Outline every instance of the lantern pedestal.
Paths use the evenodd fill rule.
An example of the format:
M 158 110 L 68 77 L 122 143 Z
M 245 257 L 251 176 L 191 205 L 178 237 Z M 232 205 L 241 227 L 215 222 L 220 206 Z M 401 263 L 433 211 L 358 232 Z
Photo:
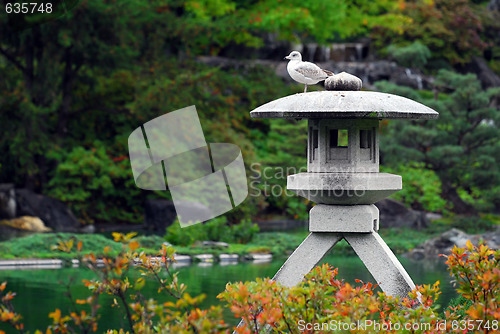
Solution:
M 359 233 L 366 233 L 377 232 L 379 228 L 379 209 L 374 205 L 364 205 L 348 206 L 326 205 L 318 204 L 310 210 L 309 229 L 310 232 L 338 232 L 342 233 L 346 232 Z

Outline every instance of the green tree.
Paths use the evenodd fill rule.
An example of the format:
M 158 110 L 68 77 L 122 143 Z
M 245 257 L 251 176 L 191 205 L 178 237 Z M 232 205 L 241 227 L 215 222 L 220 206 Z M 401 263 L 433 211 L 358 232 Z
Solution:
M 409 45 L 404 47 L 399 47 L 394 45 L 388 46 L 388 52 L 400 65 L 408 67 L 415 68 L 423 69 L 427 63 L 428 59 L 431 55 L 430 50 L 424 45 L 417 41 Z
M 1 15 L 0 28 L 3 32 L 0 44 L 0 75 L 9 79 L 0 83 L 1 132 L 0 143 L 3 152 L 9 152 L 9 174 L 17 182 L 31 188 L 41 189 L 47 182 L 50 167 L 45 155 L 52 145 L 73 146 L 76 140 L 80 145 L 85 138 L 80 137 L 81 131 L 93 133 L 92 139 L 109 137 L 110 133 L 99 133 L 99 126 L 76 130 L 70 126 L 73 119 L 93 118 L 89 111 L 98 110 L 111 120 L 120 111 L 123 100 L 118 99 L 115 92 L 109 92 L 109 87 L 100 86 L 99 78 L 112 77 L 117 68 L 126 69 L 131 67 L 131 60 L 141 56 L 141 51 L 151 39 L 137 38 L 146 28 L 146 24 L 156 24 L 161 27 L 160 15 L 156 10 L 164 1 L 156 1 L 146 4 L 140 1 L 128 1 L 118 5 L 110 1 L 81 2 L 62 16 L 64 2 L 54 4 L 53 13 L 41 15 L 15 15 L 16 21 L 7 15 Z M 128 87 L 126 80 L 120 89 L 126 92 Z M 127 33 L 135 30 L 136 34 Z M 96 92 L 101 87 L 100 93 Z
M 401 2 L 402 14 L 410 18 L 409 22 L 401 27 L 401 33 L 397 34 L 383 27 L 379 27 L 374 32 L 373 36 L 377 48 L 381 49 L 388 45 L 396 45 L 401 47 L 408 46 L 409 41 L 416 41 L 428 47 L 432 53 L 432 61 L 444 61 L 453 64 L 468 62 L 472 55 L 478 55 L 488 46 L 483 38 L 482 33 L 484 29 L 481 17 L 485 15 L 485 8 L 474 4 L 467 0 L 413 0 Z
M 385 83 L 376 85 L 380 89 L 419 100 L 440 113 L 439 120 L 403 122 L 395 121 L 387 129 L 381 145 L 384 162 L 395 165 L 402 160 L 423 162 L 426 167 L 434 171 L 441 181 L 441 195 L 453 205 L 453 211 L 460 214 L 475 214 L 477 205 L 481 204 L 480 199 L 500 185 L 500 144 L 498 140 L 500 136 L 500 114 L 497 109 L 490 107 L 490 100 L 500 93 L 500 88 L 483 90 L 476 76 L 471 74 L 463 75 L 441 69 L 436 79 L 435 85 L 436 95 L 443 93 L 442 98 L 431 100 L 422 99 L 413 90 Z M 490 198 L 490 207 L 498 197 Z M 464 200 L 468 197 L 469 201 Z
M 268 0 L 249 3 L 245 1 L 157 0 L 148 3 L 139 0 L 127 1 L 118 5 L 113 1 L 82 1 L 72 0 L 54 4 L 53 13 L 40 15 L 1 15 L 0 29 L 3 33 L 0 45 L 0 76 L 6 79 L 0 82 L 0 146 L 3 152 L 10 152 L 0 158 L 2 163 L 2 180 L 14 181 L 27 187 L 42 190 L 50 177 L 51 163 L 44 155 L 54 145 L 70 148 L 76 145 L 90 145 L 95 140 L 109 141 L 126 125 L 136 125 L 136 118 L 145 119 L 144 115 L 132 115 L 126 104 L 135 98 L 133 89 L 144 89 L 135 85 L 143 77 L 154 74 L 155 69 L 167 61 L 179 72 L 184 71 L 175 62 L 177 56 L 215 53 L 229 44 L 262 45 L 262 32 L 279 33 L 280 38 L 292 40 L 309 36 L 322 43 L 339 36 L 347 37 L 366 32 L 375 24 L 397 26 L 401 17 L 394 13 L 397 7 L 395 0 L 379 2 L 375 5 L 368 1 L 359 1 L 355 7 L 344 1 L 295 1 L 282 3 Z
M 287 190 L 287 176 L 306 171 L 307 121 L 276 119 L 274 120 L 255 120 L 261 124 L 269 124 L 269 130 L 261 129 L 254 141 L 258 154 L 259 163 L 251 165 L 252 173 L 250 177 L 250 194 L 255 195 L 259 194 L 268 206 L 265 212 L 271 215 L 287 215 L 295 218 L 306 219 L 308 211 L 305 203 L 310 202 Z
M 122 2 L 110 1 L 66 0 L 54 5 L 53 14 L 5 15 L 0 16 L 0 77 L 6 78 L 0 82 L 0 182 L 10 182 L 58 197 L 70 204 L 87 219 L 124 220 L 111 213 L 118 207 L 107 210 L 106 204 L 127 202 L 121 194 L 131 194 L 124 168 L 126 158 L 128 134 L 149 119 L 190 104 L 195 104 L 203 111 L 200 115 L 209 142 L 223 141 L 237 143 L 243 150 L 244 157 L 251 160 L 255 155 L 256 142 L 273 135 L 269 124 L 250 122 L 248 111 L 263 103 L 291 92 L 279 79 L 255 67 L 226 71 L 197 64 L 195 55 L 218 54 L 226 46 L 241 45 L 254 48 L 263 45 L 263 35 L 271 33 L 281 39 L 298 42 L 314 41 L 323 43 L 365 35 L 376 27 L 396 32 L 409 21 L 401 12 L 398 0 L 368 1 L 325 0 L 259 1 L 223 0 L 155 0 L 147 2 L 136 0 Z M 290 166 L 289 161 L 304 157 L 288 141 L 280 142 L 276 140 L 260 156 L 272 165 Z M 102 182 L 88 182 L 79 192 L 69 193 L 79 181 L 90 179 L 84 172 L 99 169 Z M 285 197 L 270 204 L 289 208 L 287 215 L 302 211 L 298 198 L 289 203 Z M 112 170 L 117 170 L 109 181 L 101 176 Z M 230 219 L 233 223 L 241 213 L 238 208 Z M 253 199 L 251 206 L 263 204 L 262 199 Z M 139 199 L 130 210 L 137 209 Z M 88 199 L 98 196 L 97 203 Z M 141 219 L 134 212 L 134 220 Z M 112 200 L 103 204 L 105 197 Z M 98 142 L 97 154 L 93 149 Z
M 229 0 L 212 1 L 208 0 L 177 1 L 182 5 L 183 15 L 187 20 L 178 23 L 183 27 L 175 31 L 171 38 L 181 42 L 186 48 L 186 52 L 193 52 L 216 53 L 225 46 L 233 43 L 257 47 L 263 45 L 262 34 L 268 32 L 276 34 L 280 39 L 297 42 L 314 41 L 322 44 L 336 40 L 361 36 L 367 34 L 375 27 L 382 27 L 390 31 L 400 31 L 400 27 L 405 23 L 409 23 L 409 19 L 402 15 L 398 0 L 381 0 L 377 1 L 361 0 L 352 1 L 340 0 L 294 0 L 286 1 L 264 0 L 257 1 Z

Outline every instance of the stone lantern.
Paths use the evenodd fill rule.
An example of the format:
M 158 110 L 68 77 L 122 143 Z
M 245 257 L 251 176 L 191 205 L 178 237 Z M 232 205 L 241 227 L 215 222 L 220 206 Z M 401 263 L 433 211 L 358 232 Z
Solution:
M 307 273 L 315 267 L 332 247 L 341 239 L 345 239 L 354 249 L 383 291 L 390 295 L 406 296 L 415 286 L 408 274 L 378 233 L 379 225 L 384 225 L 379 220 L 379 211 L 373 204 L 402 189 L 402 176 L 379 172 L 379 120 L 384 119 L 434 119 L 438 117 L 437 112 L 419 103 L 403 97 L 384 93 L 364 91 L 347 91 L 337 90 L 302 93 L 284 97 L 260 106 L 251 112 L 252 118 L 285 118 L 308 119 L 307 172 L 288 176 L 286 188 L 317 203 L 310 211 L 309 226 L 310 234 L 286 261 L 273 279 L 286 286 L 293 286 L 299 283 Z

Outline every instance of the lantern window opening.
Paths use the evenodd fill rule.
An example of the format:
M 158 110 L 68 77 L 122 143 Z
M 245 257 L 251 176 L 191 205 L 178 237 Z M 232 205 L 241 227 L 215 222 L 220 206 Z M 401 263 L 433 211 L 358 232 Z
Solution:
M 328 138 L 325 138 L 325 144 L 329 144 L 328 154 L 327 161 L 340 161 L 338 160 L 349 161 L 350 159 L 350 154 L 348 146 L 349 140 L 349 130 L 345 128 L 329 128 L 327 124 L 325 129 Z
M 359 136 L 360 158 L 361 161 L 370 161 L 375 162 L 377 153 L 376 152 L 376 132 L 377 130 L 374 126 L 369 128 L 361 128 L 359 131 Z
M 368 149 L 372 147 L 372 130 L 365 129 L 361 129 L 363 130 L 360 130 L 360 148 L 364 149 Z
M 319 137 L 319 130 L 312 127 L 310 127 L 310 131 L 309 132 L 310 136 L 311 154 L 310 160 L 316 160 L 318 157 Z
M 330 147 L 333 148 L 347 148 L 349 140 L 348 139 L 348 130 L 346 129 L 330 129 Z

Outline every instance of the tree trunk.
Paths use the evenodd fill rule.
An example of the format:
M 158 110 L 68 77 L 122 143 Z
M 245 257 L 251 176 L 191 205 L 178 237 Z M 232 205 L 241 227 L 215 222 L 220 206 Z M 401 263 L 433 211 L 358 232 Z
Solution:
M 31 101 L 33 101 L 34 97 L 34 51 L 35 53 L 34 46 L 35 42 L 34 41 L 35 37 L 34 37 L 33 32 L 27 36 L 26 44 L 25 63 L 24 78 L 26 90 L 27 91 Z M 37 177 L 36 173 L 27 169 L 25 176 L 25 182 L 24 186 L 26 189 L 33 190 L 35 189 L 37 182 Z M 30 143 L 33 139 L 33 126 L 31 117 L 24 117 L 25 123 L 24 125 L 26 129 L 26 144 Z
M 72 67 L 71 52 L 68 47 L 65 52 L 64 59 L 65 64 L 61 86 L 62 94 L 62 104 L 60 108 L 59 112 L 57 133 L 62 137 L 66 136 L 67 130 L 67 125 L 69 110 L 71 102 L 71 95 L 73 79 L 71 67 Z
M 450 181 L 442 180 L 442 197 L 452 203 L 453 207 L 452 211 L 457 214 L 467 215 L 472 216 L 478 215 L 476 209 L 471 205 L 463 201 L 457 192 L 456 187 L 453 186 Z

